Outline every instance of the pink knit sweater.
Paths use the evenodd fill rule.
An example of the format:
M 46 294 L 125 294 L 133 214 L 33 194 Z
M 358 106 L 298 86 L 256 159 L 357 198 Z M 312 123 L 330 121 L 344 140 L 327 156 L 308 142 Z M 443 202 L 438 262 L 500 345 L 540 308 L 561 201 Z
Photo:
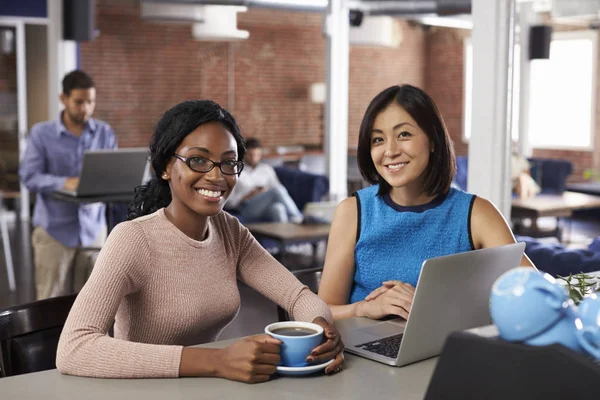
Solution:
M 178 377 L 182 347 L 216 340 L 223 328 L 234 319 L 240 307 L 237 278 L 289 311 L 297 320 L 310 321 L 321 315 L 332 322 L 331 314 L 326 304 L 297 280 L 292 274 L 269 255 L 238 220 L 225 212 L 209 219 L 208 236 L 204 241 L 195 241 L 176 228 L 166 217 L 162 208 L 153 214 L 120 224 L 113 230 L 101 251 L 90 278 L 79 294 L 68 317 L 59 342 L 56 365 L 63 374 L 111 378 Z M 115 320 L 114 339 L 106 334 Z

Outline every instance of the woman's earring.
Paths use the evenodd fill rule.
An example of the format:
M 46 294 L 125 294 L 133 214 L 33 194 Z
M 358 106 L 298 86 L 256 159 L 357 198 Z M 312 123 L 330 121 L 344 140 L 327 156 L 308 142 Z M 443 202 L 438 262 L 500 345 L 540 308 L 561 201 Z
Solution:
M 162 174 L 162 178 L 165 180 L 168 180 L 169 178 L 169 176 L 166 172 Z

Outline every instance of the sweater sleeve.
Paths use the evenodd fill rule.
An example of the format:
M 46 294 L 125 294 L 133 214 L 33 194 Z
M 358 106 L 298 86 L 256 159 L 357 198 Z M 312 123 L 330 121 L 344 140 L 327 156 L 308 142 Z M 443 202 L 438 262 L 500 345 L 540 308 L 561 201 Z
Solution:
M 101 251 L 89 280 L 78 295 L 68 317 L 58 344 L 56 364 L 59 371 L 64 374 L 105 378 L 133 378 L 178 377 L 182 350 L 182 346 L 158 345 L 132 342 L 109 337 L 107 333 L 113 322 L 119 306 L 125 296 L 136 291 L 143 283 L 143 268 L 152 268 L 151 253 L 142 229 L 139 225 L 133 222 L 126 222 L 116 226 Z
M 245 227 L 236 220 L 230 222 L 230 229 L 236 231 L 234 236 L 239 244 L 238 267 L 238 276 L 240 280 L 256 290 L 286 310 L 295 320 L 312 322 L 316 317 L 323 317 L 333 324 L 333 317 L 326 303 L 304 285 L 288 270 L 270 255 L 256 240 Z M 232 227 L 235 223 L 236 227 Z

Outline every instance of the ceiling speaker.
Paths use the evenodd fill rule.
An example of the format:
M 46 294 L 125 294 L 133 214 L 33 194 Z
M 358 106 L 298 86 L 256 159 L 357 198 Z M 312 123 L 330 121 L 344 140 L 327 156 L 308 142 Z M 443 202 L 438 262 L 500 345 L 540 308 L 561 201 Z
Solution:
M 84 41 L 92 41 L 95 37 L 95 31 L 94 27 L 95 23 L 95 0 L 63 0 L 63 40 Z
M 552 35 L 552 27 L 548 25 L 536 25 L 530 27 L 529 42 L 529 60 L 538 59 L 550 59 L 550 47 Z

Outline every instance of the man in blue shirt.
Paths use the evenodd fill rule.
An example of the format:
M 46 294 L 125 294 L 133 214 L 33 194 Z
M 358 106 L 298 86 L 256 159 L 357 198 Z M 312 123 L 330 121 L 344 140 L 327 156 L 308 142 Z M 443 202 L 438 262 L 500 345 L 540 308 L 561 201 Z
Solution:
M 77 190 L 85 150 L 115 149 L 117 145 L 115 135 L 111 127 L 105 122 L 91 118 L 95 107 L 95 85 L 93 79 L 83 71 L 75 70 L 65 76 L 62 82 L 63 90 L 60 99 L 64 107 L 57 120 L 42 122 L 32 127 L 23 159 L 19 171 L 21 181 L 30 191 L 37 192 L 33 220 L 32 246 L 33 244 L 37 300 L 71 293 L 78 290 L 85 279 L 86 269 L 90 256 L 77 249 L 81 247 L 95 247 L 103 245 L 106 235 L 105 205 L 100 203 L 81 205 L 52 198 L 50 193 L 58 189 Z

